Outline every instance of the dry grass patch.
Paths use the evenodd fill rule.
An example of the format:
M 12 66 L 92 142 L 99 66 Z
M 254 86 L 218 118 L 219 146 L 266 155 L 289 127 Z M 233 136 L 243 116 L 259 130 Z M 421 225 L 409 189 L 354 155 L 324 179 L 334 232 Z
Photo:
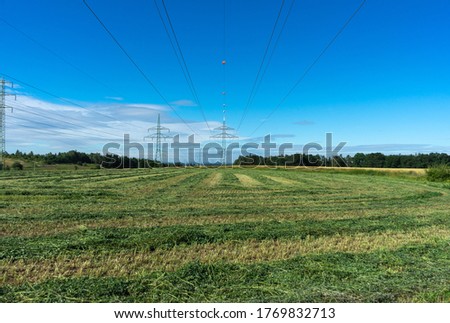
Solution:
M 249 176 L 242 174 L 234 174 L 238 179 L 242 185 L 246 187 L 251 187 L 262 186 L 264 185 L 260 182 Z
M 298 182 L 288 179 L 280 177 L 264 175 L 263 176 L 275 182 L 285 185 L 294 185 L 298 184 Z
M 347 170 L 369 170 L 382 172 L 393 173 L 403 173 L 421 175 L 425 175 L 426 171 L 426 169 L 414 168 L 385 168 L 363 167 L 316 167 L 319 169 L 333 169 L 346 171 Z
M 420 214 L 421 217 L 434 216 L 440 214 L 448 214 L 448 207 L 444 204 L 431 208 L 427 205 L 406 207 L 402 206 L 395 208 L 390 207 L 373 209 L 353 209 L 349 208 L 338 212 L 332 209 L 328 210 L 314 210 L 308 211 L 304 209 L 300 212 L 292 211 L 292 206 L 287 207 L 283 207 L 277 204 L 267 203 L 267 205 L 278 210 L 280 212 L 262 216 L 259 214 L 249 214 L 244 217 L 240 215 L 214 215 L 183 217 L 166 216 L 159 218 L 153 218 L 146 216 L 139 216 L 119 218 L 66 221 L 54 221 L 19 223 L 14 222 L 2 225 L 0 237 L 32 237 L 54 235 L 75 232 L 79 230 L 102 228 L 127 228 L 132 227 L 149 228 L 157 226 L 188 225 L 229 224 L 235 223 L 269 221 L 276 219 L 278 221 L 321 220 L 341 220 L 353 218 L 358 219 L 369 217 L 381 217 L 389 215 L 403 215 Z
M 218 186 L 222 179 L 223 175 L 222 173 L 217 172 L 215 173 L 214 173 L 209 176 L 203 182 L 203 184 L 207 186 L 212 187 Z
M 165 173 L 158 173 L 154 174 L 145 174 L 129 176 L 124 176 L 117 178 L 107 179 L 103 179 L 99 181 L 92 184 L 102 185 L 106 183 L 122 183 L 134 181 L 139 179 L 143 179 L 155 177 L 157 177 L 167 174 Z M 176 174 L 181 172 L 173 172 L 170 174 Z

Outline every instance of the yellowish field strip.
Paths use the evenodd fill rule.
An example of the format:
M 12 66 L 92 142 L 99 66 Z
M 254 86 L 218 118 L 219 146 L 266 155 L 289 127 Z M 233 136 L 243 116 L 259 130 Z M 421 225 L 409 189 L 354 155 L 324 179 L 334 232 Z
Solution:
M 333 169 L 345 171 L 348 170 L 359 170 L 357 169 L 370 170 L 383 172 L 398 173 L 405 173 L 421 175 L 425 175 L 426 173 L 426 169 L 418 168 L 381 168 L 359 167 L 318 167 L 318 169 Z
M 222 173 L 217 172 L 215 173 L 214 173 L 209 176 L 203 182 L 203 184 L 209 187 L 215 187 L 219 185 L 222 179 L 223 175 Z
M 337 170 L 342 172 L 356 170 L 368 170 L 380 172 L 395 173 L 400 173 L 420 175 L 425 175 L 427 170 L 423 168 L 384 168 L 362 167 L 332 167 L 326 166 L 328 167 L 319 166 L 321 167 L 307 166 L 281 166 L 277 168 L 293 171 L 299 170 L 304 171 L 327 170 Z M 273 167 L 261 166 L 256 166 L 256 168 L 265 169 L 265 168 L 269 169 Z M 248 168 L 253 168 L 252 166 Z
M 247 175 L 237 173 L 233 174 L 235 175 L 243 186 L 248 187 L 252 187 L 263 186 L 263 184 L 255 179 Z
M 94 184 L 100 185 L 107 184 L 120 183 L 124 183 L 134 181 L 138 179 L 143 179 L 157 177 L 167 174 L 165 173 L 157 173 L 153 174 L 143 174 L 116 178 L 110 179 L 105 179 L 98 182 L 91 183 Z M 176 172 L 169 173 L 172 174 L 177 174 L 182 172 L 180 171 Z
M 285 185 L 295 185 L 299 183 L 299 182 L 292 180 L 281 177 L 271 176 L 265 175 L 263 176 L 275 182 Z
M 219 244 L 202 244 L 187 246 L 178 246 L 169 250 L 158 249 L 152 252 L 145 250 L 136 250 L 113 252 L 98 254 L 89 253 L 75 256 L 61 256 L 53 259 L 35 260 L 21 260 L 10 262 L 4 260 L 0 262 L 3 275 L 2 284 L 13 284 L 32 283 L 53 278 L 89 276 L 104 277 L 138 275 L 142 272 L 161 270 L 169 271 L 174 270 L 187 263 L 196 260 L 206 263 L 213 263 L 219 261 L 244 264 L 269 261 L 285 260 L 301 255 L 318 254 L 326 252 L 338 252 L 361 253 L 370 252 L 378 250 L 394 250 L 408 244 L 423 244 L 448 239 L 450 235 L 450 229 L 436 226 L 432 226 L 411 232 L 397 232 L 386 231 L 382 233 L 348 235 L 344 236 L 339 235 L 314 238 L 307 238 L 303 240 L 263 240 L 231 241 Z M 391 269 L 398 272 L 403 270 L 399 267 Z
M 367 217 L 376 217 L 415 214 L 419 214 L 423 217 L 431 216 L 448 213 L 448 204 L 435 205 L 432 209 L 426 204 L 419 206 L 405 206 L 371 209 L 364 209 L 362 203 L 360 208 L 350 207 L 346 210 L 342 210 L 338 212 L 331 210 L 327 211 L 321 210 L 313 210 L 309 212 L 304 211 L 300 212 L 292 212 L 292 206 L 288 205 L 271 216 L 264 216 L 263 218 L 258 214 L 249 214 L 244 217 L 239 216 L 215 214 L 214 216 L 188 216 L 184 217 L 168 216 L 157 218 L 145 216 L 138 216 L 118 218 L 94 219 L 79 220 L 34 222 L 12 223 L 11 225 L 4 223 L 0 236 L 7 237 L 31 237 L 69 233 L 80 230 L 100 228 L 111 228 L 148 227 L 178 225 L 192 225 L 225 224 L 248 222 L 256 222 L 276 220 L 280 221 L 317 220 L 328 220 L 333 219 L 338 220 L 354 218 L 355 220 Z M 272 200 L 266 202 L 267 207 L 272 207 Z M 281 208 L 277 204 L 273 204 L 275 208 Z

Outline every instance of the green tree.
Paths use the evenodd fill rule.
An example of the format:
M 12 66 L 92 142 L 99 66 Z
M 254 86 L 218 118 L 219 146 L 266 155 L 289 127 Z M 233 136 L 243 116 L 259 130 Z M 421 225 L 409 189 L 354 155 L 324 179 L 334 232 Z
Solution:
M 11 169 L 16 170 L 23 170 L 23 166 L 20 162 L 16 161 L 11 165 Z

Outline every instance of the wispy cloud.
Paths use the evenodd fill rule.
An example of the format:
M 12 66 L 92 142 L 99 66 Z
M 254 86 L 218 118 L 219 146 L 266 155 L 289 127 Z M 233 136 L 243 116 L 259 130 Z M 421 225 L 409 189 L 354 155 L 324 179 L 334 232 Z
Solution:
M 179 100 L 171 102 L 172 105 L 182 107 L 194 107 L 198 105 L 194 102 L 190 100 L 184 99 L 180 100 Z
M 187 135 L 192 133 L 191 128 L 196 132 L 195 141 L 200 142 L 209 140 L 210 134 L 205 122 L 200 122 L 193 120 L 187 121 L 188 125 L 178 118 L 173 117 L 168 107 L 162 105 L 143 103 L 135 103 L 91 104 L 85 102 L 81 104 L 85 108 L 41 100 L 30 96 L 18 95 L 16 100 L 8 98 L 8 104 L 14 107 L 14 113 L 7 113 L 7 151 L 13 151 L 20 149 L 44 153 L 74 149 L 88 152 L 101 151 L 104 144 L 112 141 L 120 143 L 123 139 L 124 134 L 129 134 L 132 141 L 143 142 L 144 136 L 148 135 L 148 128 L 155 126 L 158 114 L 160 114 L 163 125 L 171 130 L 171 135 L 179 134 L 185 138 L 180 139 L 187 142 Z M 210 127 L 218 127 L 221 123 L 209 120 Z
M 282 139 L 290 138 L 294 138 L 297 136 L 293 134 L 268 134 L 266 135 L 270 135 L 271 142 L 272 141 Z M 264 141 L 265 140 L 265 136 L 261 136 L 259 137 L 245 138 L 241 138 L 241 141 L 246 140 L 246 141 L 259 143 Z
M 122 97 L 106 96 L 105 99 L 117 101 L 122 101 L 124 100 L 123 97 Z
M 314 121 L 306 120 L 301 120 L 299 121 L 294 122 L 292 123 L 296 125 L 303 126 L 314 125 L 315 123 Z
M 364 153 L 379 152 L 387 154 L 409 154 L 420 153 L 443 152 L 450 152 L 450 146 L 444 146 L 428 144 L 373 144 L 369 145 L 364 145 L 346 146 L 343 148 L 343 152 L 348 153 L 355 153 L 359 152 Z
M 163 105 L 152 104 L 144 103 L 131 103 L 122 105 L 124 107 L 130 107 L 143 108 L 153 110 L 161 111 L 165 111 L 169 110 L 169 108 Z

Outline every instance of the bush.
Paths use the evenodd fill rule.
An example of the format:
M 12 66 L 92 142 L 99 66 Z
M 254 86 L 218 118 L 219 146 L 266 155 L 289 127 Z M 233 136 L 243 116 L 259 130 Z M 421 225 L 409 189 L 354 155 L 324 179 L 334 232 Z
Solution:
M 16 161 L 11 165 L 11 169 L 16 170 L 23 170 L 23 166 L 20 162 Z
M 446 181 L 450 180 L 450 166 L 446 165 L 437 165 L 439 166 L 434 166 L 429 168 L 427 171 L 427 179 L 430 181 Z

